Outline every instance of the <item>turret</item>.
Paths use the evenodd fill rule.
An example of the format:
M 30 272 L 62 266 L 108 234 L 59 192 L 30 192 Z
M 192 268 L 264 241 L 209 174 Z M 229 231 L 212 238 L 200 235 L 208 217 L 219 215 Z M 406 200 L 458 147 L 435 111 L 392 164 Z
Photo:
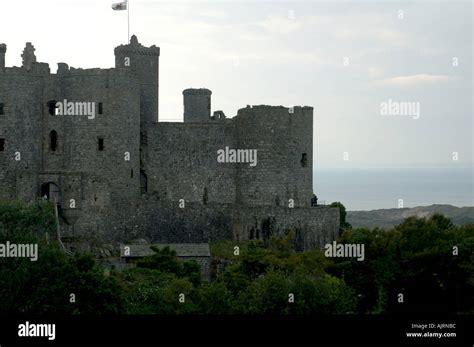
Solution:
M 183 91 L 184 111 L 184 122 L 209 122 L 211 114 L 211 96 L 212 92 L 208 89 L 187 89 Z
M 124 68 L 131 69 L 133 73 L 139 77 L 141 83 L 140 92 L 141 97 L 140 110 L 141 124 L 154 123 L 158 122 L 159 96 L 158 98 L 159 86 L 159 62 L 160 48 L 155 46 L 145 47 L 139 43 L 137 37 L 133 35 L 128 45 L 122 45 L 115 48 L 116 68 Z

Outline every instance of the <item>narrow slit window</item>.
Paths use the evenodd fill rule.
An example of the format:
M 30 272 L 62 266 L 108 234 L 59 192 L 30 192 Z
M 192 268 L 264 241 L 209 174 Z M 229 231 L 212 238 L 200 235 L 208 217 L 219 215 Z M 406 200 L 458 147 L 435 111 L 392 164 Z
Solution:
M 101 114 L 102 116 L 103 112 L 103 103 L 101 102 L 99 102 L 98 107 L 98 114 Z
M 143 170 L 140 170 L 140 184 L 141 192 L 142 194 L 147 193 L 148 189 L 148 187 L 147 176 Z M 166 191 L 165 194 L 166 196 Z
M 53 152 L 57 151 L 58 145 L 58 135 L 56 131 L 54 130 L 50 132 L 50 150 Z
M 0 115 L 4 115 L 5 114 L 4 111 L 4 103 L 0 103 Z
M 0 139 L 0 152 L 3 152 L 5 149 L 5 139 L 1 138 Z
M 104 149 L 104 139 L 102 138 L 98 138 L 98 149 L 99 151 L 103 151 Z
M 303 153 L 301 159 L 301 165 L 303 168 L 307 167 L 308 163 L 307 154 L 305 153 Z
M 48 111 L 48 113 L 53 116 L 58 115 L 58 109 L 56 105 L 58 103 L 54 100 L 52 100 L 47 103 Z

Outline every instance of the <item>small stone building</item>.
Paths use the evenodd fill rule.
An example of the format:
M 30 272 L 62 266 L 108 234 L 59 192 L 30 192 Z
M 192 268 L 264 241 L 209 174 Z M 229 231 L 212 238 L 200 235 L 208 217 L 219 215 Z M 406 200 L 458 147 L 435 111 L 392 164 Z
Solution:
M 209 245 L 208 243 L 178 243 L 174 244 L 156 244 L 134 245 L 121 245 L 121 259 L 127 263 L 132 263 L 137 260 L 156 253 L 150 247 L 155 246 L 161 249 L 168 247 L 172 250 L 176 251 L 176 254 L 178 258 L 185 261 L 194 260 L 200 265 L 202 277 L 208 280 L 210 279 L 210 271 L 211 257 Z

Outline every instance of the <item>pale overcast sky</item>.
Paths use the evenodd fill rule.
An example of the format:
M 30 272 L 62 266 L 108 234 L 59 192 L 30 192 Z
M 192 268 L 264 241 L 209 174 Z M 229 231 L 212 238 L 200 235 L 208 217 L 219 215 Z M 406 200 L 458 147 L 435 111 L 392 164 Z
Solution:
M 230 117 L 247 104 L 306 105 L 315 107 L 314 140 L 316 167 L 447 166 L 467 166 L 473 164 L 473 78 L 472 71 L 473 49 L 473 4 L 469 1 L 460 2 L 394 1 L 379 2 L 269 1 L 174 1 L 131 0 L 130 12 L 131 34 L 136 34 L 141 44 L 161 46 L 160 69 L 160 119 L 182 121 L 182 90 L 189 87 L 205 87 L 212 90 L 212 110 L 222 110 Z M 0 42 L 8 45 L 6 66 L 21 65 L 21 53 L 27 40 L 35 45 L 38 62 L 49 62 L 52 72 L 56 72 L 58 62 L 65 62 L 76 68 L 110 67 L 114 65 L 113 48 L 127 40 L 127 12 L 111 10 L 112 0 L 3 0 L 1 5 Z M 417 102 L 420 106 L 420 117 L 380 115 L 380 103 L 389 101 Z M 459 161 L 452 161 L 453 152 L 458 152 Z M 348 152 L 349 161 L 343 161 L 344 152 Z M 458 66 L 453 66 L 453 58 L 457 58 Z

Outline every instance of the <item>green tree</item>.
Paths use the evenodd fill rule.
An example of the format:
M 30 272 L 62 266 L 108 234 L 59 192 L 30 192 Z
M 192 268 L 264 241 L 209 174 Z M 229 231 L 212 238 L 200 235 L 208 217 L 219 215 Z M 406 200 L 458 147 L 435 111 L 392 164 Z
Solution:
M 56 226 L 56 222 L 51 204 L 43 202 L 29 205 L 18 203 L 4 203 L 0 204 L 0 243 L 4 244 L 8 241 L 13 244 L 38 244 L 38 258 L 36 262 L 26 258 L 0 258 L 0 313 L 5 314 L 25 313 L 30 314 L 45 314 L 56 313 L 79 314 L 90 314 L 117 313 L 121 312 L 121 294 L 120 289 L 113 278 L 105 277 L 102 270 L 98 268 L 92 258 L 85 256 L 67 257 L 60 249 L 59 245 L 53 241 Z M 46 233 L 50 235 L 49 239 L 45 237 Z
M 338 207 L 340 212 L 340 229 L 343 230 L 352 228 L 351 224 L 346 221 L 346 216 L 347 214 L 345 206 L 340 202 L 334 202 L 329 205 L 331 207 Z

